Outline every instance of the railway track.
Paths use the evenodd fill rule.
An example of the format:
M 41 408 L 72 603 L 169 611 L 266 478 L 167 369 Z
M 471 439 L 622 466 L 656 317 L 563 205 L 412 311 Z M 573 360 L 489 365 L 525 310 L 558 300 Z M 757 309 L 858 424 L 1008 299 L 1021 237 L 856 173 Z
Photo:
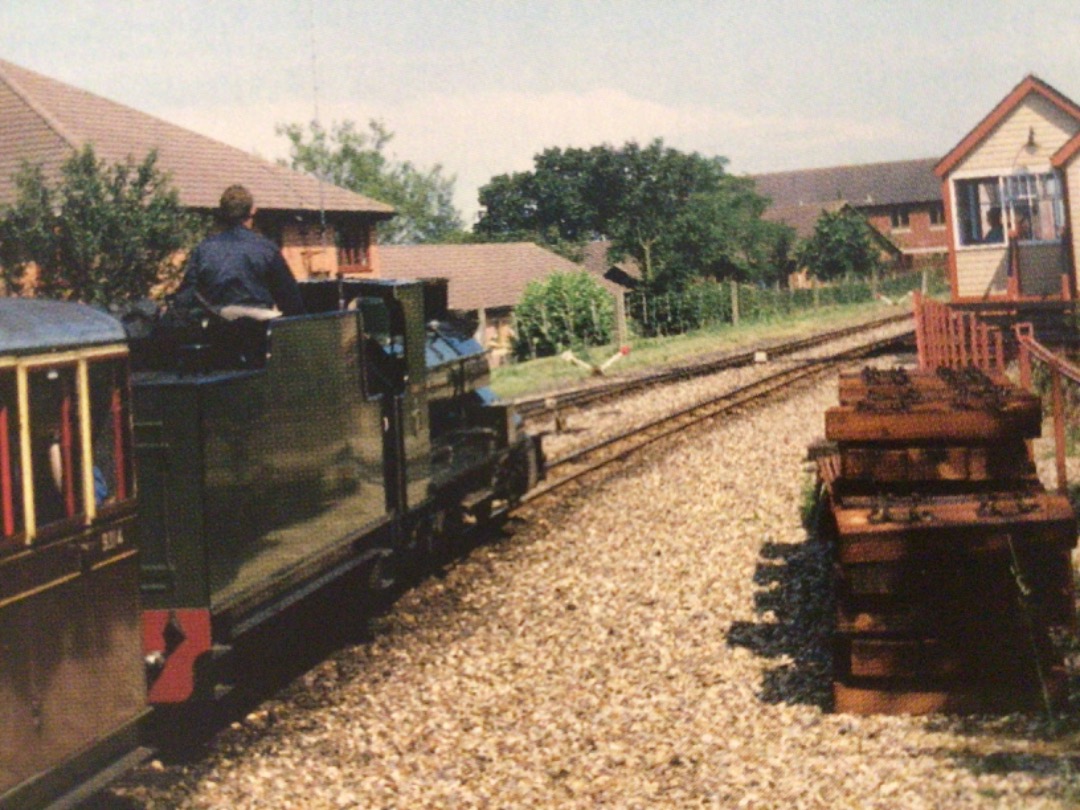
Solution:
M 520 398 L 514 401 L 515 409 L 526 421 L 535 422 L 568 409 L 578 409 L 649 388 L 709 375 L 722 371 L 752 365 L 757 362 L 764 351 L 770 359 L 787 356 L 857 334 L 912 319 L 911 314 L 907 312 L 891 315 L 868 322 L 820 333 L 804 338 L 756 347 L 700 362 L 682 364 L 643 374 L 611 380 L 565 391 Z
M 547 461 L 548 479 L 524 497 L 521 502 L 528 503 L 546 497 L 598 470 L 613 464 L 667 437 L 718 417 L 764 401 L 800 383 L 815 379 L 843 364 L 899 348 L 911 337 L 905 334 L 874 340 L 829 356 L 787 366 L 767 376 L 656 418 L 648 422 Z M 860 329 L 845 329 L 842 336 L 847 336 Z M 815 346 L 825 342 L 821 336 L 815 336 Z M 831 340 L 837 339 L 837 333 L 832 333 Z M 637 390 L 637 386 L 631 386 L 626 390 Z

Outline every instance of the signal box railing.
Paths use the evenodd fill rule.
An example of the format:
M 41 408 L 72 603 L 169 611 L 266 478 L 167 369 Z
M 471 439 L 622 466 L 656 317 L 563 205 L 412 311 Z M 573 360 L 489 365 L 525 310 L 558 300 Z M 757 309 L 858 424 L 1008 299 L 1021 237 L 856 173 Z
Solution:
M 914 311 L 919 365 L 921 369 L 976 367 L 986 371 L 1002 371 L 1005 366 L 1005 347 L 1001 329 L 982 322 L 975 313 L 956 311 L 944 304 L 925 297 L 917 290 L 914 294 Z
M 1041 363 L 1049 369 L 1055 446 L 1056 473 L 1059 493 L 1066 494 L 1068 489 L 1066 465 L 1066 419 L 1063 380 L 1067 379 L 1075 385 L 1080 385 L 1080 368 L 1035 340 L 1032 323 L 1022 323 L 1014 326 L 1019 348 L 1019 362 L 1021 385 L 1031 391 L 1033 384 L 1033 360 Z

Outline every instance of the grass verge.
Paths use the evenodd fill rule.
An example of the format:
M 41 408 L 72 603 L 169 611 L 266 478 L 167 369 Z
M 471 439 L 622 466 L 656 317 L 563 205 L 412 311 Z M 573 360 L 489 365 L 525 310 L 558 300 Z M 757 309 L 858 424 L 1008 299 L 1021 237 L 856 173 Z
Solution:
M 631 338 L 631 352 L 608 368 L 607 376 L 619 376 L 630 372 L 676 364 L 698 357 L 744 349 L 776 341 L 796 338 L 910 310 L 910 305 L 892 307 L 879 302 L 822 308 L 772 321 L 756 321 L 733 326 L 727 325 L 677 336 L 658 338 Z M 548 357 L 535 360 L 504 365 L 492 371 L 492 389 L 502 398 L 509 399 L 572 386 L 591 377 L 589 371 L 558 357 Z M 617 346 L 609 345 L 576 352 L 576 357 L 594 364 L 603 363 L 615 354 Z

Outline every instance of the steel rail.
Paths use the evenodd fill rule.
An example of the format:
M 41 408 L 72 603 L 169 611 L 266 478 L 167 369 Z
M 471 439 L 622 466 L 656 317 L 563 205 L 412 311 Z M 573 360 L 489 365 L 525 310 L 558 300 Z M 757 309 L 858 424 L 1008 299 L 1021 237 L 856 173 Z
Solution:
M 704 362 L 685 364 L 630 378 L 623 378 L 566 391 L 520 398 L 512 403 L 524 419 L 537 419 L 547 413 L 565 408 L 579 408 L 597 401 L 624 395 L 646 388 L 699 377 L 738 367 L 753 365 L 762 351 L 766 352 L 771 359 L 818 346 L 856 334 L 911 319 L 911 313 L 902 313 L 790 341 L 763 345 Z
M 587 475 L 628 457 L 670 436 L 717 417 L 762 400 L 799 382 L 819 376 L 837 366 L 901 344 L 910 337 L 906 334 L 870 342 L 827 357 L 814 359 L 787 368 L 709 399 L 681 409 L 548 462 L 547 467 L 549 474 L 555 470 L 567 468 L 569 472 L 543 482 L 524 496 L 519 503 L 525 504 L 544 497 Z

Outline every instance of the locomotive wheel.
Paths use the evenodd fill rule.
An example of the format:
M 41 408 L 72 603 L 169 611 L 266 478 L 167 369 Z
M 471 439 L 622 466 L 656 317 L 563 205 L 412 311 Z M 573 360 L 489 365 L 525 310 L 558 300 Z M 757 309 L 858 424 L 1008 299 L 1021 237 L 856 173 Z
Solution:
M 442 519 L 441 513 L 425 514 L 418 522 L 415 530 L 417 539 L 417 547 L 418 555 L 425 565 L 439 562 L 441 546 L 440 539 Z
M 380 554 L 374 558 L 367 572 L 366 585 L 370 593 L 378 595 L 385 593 L 393 587 L 395 581 L 392 572 L 392 556 Z

